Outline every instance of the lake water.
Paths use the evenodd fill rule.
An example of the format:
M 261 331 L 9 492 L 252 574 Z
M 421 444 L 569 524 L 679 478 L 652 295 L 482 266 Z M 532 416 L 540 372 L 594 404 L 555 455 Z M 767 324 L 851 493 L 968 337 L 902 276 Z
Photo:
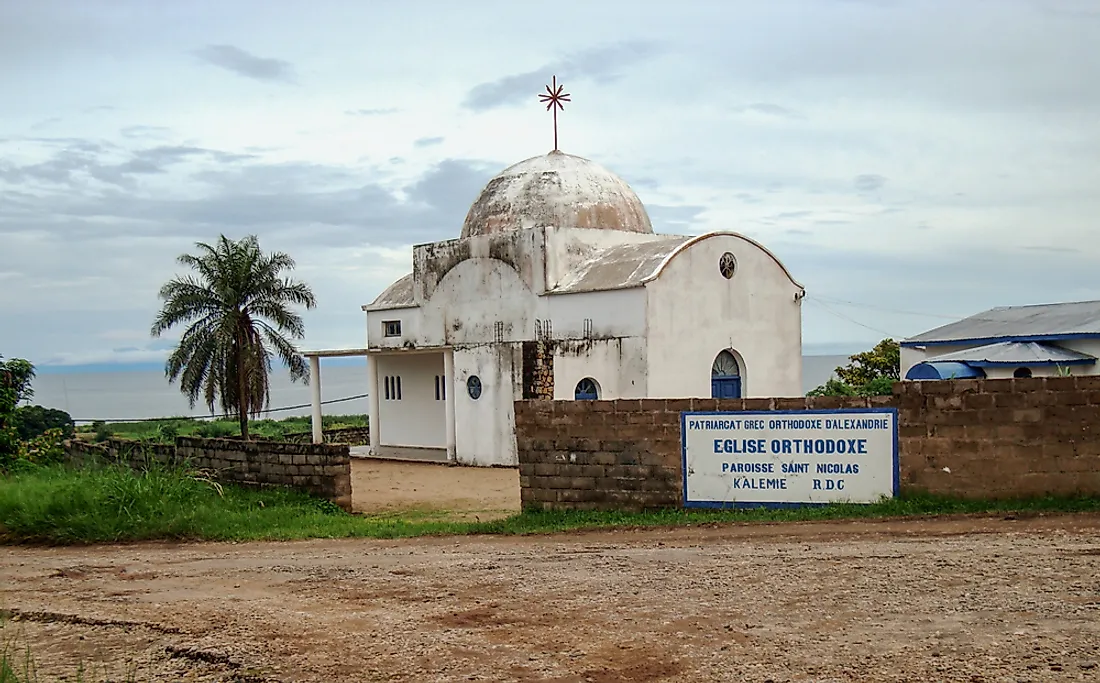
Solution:
M 55 369 L 38 375 L 33 383 L 35 394 L 32 403 L 67 411 L 77 421 L 105 420 L 113 421 L 187 415 L 200 416 L 209 414 L 200 404 L 193 411 L 177 386 L 169 384 L 160 370 L 137 370 L 60 373 Z M 337 400 L 366 394 L 366 362 L 330 361 L 331 365 L 322 360 L 321 384 L 323 401 Z M 271 408 L 298 406 L 287 410 L 272 411 L 268 417 L 279 418 L 309 414 L 310 391 L 307 385 L 291 383 L 284 371 L 271 375 Z M 808 391 L 828 380 L 836 366 L 846 364 L 847 356 L 817 355 L 803 357 L 803 392 Z M 324 405 L 325 414 L 366 414 L 368 410 L 367 398 L 361 398 Z

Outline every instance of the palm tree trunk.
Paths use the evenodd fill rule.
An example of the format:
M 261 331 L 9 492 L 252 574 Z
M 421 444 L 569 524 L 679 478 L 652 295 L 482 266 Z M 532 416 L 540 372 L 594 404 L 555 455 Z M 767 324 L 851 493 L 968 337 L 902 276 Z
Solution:
M 248 422 L 248 410 L 250 403 L 248 395 L 249 379 L 246 371 L 245 354 L 244 346 L 239 338 L 235 355 L 237 367 L 238 393 L 238 412 L 241 435 L 242 440 L 249 441 Z M 242 335 L 238 328 L 238 338 Z

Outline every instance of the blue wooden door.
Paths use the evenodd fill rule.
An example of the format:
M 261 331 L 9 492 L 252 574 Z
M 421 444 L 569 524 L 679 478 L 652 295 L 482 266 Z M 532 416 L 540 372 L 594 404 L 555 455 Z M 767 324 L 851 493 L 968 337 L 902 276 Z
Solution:
M 724 377 L 712 377 L 712 398 L 725 399 L 741 398 L 741 382 L 739 376 L 726 376 Z

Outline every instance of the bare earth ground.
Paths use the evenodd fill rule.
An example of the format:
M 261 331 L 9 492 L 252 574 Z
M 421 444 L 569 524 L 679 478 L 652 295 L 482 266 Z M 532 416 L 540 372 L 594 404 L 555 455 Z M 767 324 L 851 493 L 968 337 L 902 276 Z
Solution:
M 136 680 L 237 681 L 1031 681 L 1100 680 L 1100 516 L 1077 515 L 1019 519 L 986 518 L 742 526 L 587 533 L 556 536 L 324 541 L 239 544 L 149 544 L 68 548 L 0 548 L 0 605 L 16 615 L 0 634 L 32 645 L 43 674 L 72 673 L 80 660 L 100 679 L 136 670 Z
M 414 509 L 426 511 L 446 511 L 459 514 L 453 516 L 486 519 L 510 515 L 520 510 L 519 478 L 517 468 L 489 468 L 453 467 L 429 463 L 352 459 L 353 509 L 358 512 L 375 513 Z

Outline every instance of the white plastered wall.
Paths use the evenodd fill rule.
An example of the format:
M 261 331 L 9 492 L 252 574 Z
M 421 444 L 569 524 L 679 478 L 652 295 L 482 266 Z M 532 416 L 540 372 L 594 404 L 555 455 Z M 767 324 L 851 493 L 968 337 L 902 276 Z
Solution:
M 379 411 L 378 441 L 374 444 L 384 446 L 400 446 L 426 448 L 446 448 L 446 424 L 445 401 L 435 399 L 435 377 L 444 375 L 443 353 L 418 353 L 414 354 L 374 355 L 370 359 L 377 364 Z M 387 400 L 385 396 L 385 377 L 401 377 L 401 398 Z
M 772 255 L 749 240 L 736 235 L 716 234 L 695 241 L 673 256 L 657 279 L 647 283 L 648 395 L 666 397 L 709 397 L 711 393 L 711 369 L 714 358 L 724 349 L 733 349 L 741 365 L 742 397 L 802 396 L 801 306 L 795 295 L 801 290 Z M 727 251 L 735 255 L 737 266 L 735 276 L 728 280 L 719 272 L 719 259 Z
M 519 344 L 485 344 L 474 346 L 456 348 L 454 352 L 455 380 L 452 389 L 455 400 L 456 440 L 456 457 L 459 464 L 484 466 L 518 464 L 514 434 L 514 402 L 521 393 L 522 353 Z M 480 379 L 482 390 L 479 398 L 473 399 L 468 393 L 467 382 L 474 374 Z

